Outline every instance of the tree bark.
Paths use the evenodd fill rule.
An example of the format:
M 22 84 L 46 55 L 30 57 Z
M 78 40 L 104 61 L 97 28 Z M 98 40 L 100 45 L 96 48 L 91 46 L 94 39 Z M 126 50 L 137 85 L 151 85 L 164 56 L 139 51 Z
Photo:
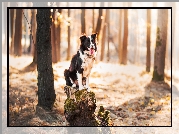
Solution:
M 16 9 L 16 13 L 15 28 L 14 43 L 14 55 L 17 56 L 21 56 L 22 54 L 22 48 L 21 44 L 22 34 L 22 9 Z
M 111 60 L 110 59 L 110 50 L 109 46 L 110 36 L 110 9 L 107 9 L 107 15 L 108 13 L 107 18 L 107 23 L 108 25 L 107 26 L 108 30 L 107 28 L 108 34 L 108 38 L 107 45 L 108 43 L 107 47 L 108 45 L 107 50 L 107 61 Z
M 15 9 L 10 9 L 10 21 L 11 35 L 11 40 L 10 44 L 11 42 L 10 52 L 13 56 L 14 52 L 14 39 L 15 25 Z M 13 7 L 17 6 L 16 5 L 16 3 L 14 2 L 10 2 L 10 6 Z
M 97 34 L 100 35 L 101 26 L 102 22 L 101 15 L 102 17 L 102 9 L 99 9 L 99 14 L 97 23 L 95 32 L 99 33 Z M 105 6 L 104 5 L 104 2 L 101 2 L 101 7 Z M 97 36 L 97 40 L 99 40 L 99 36 Z
M 159 9 L 158 12 L 157 29 L 156 45 L 154 57 L 154 68 L 152 81 L 164 81 L 164 77 L 165 61 L 166 48 L 167 38 L 167 33 L 168 17 L 168 9 Z
M 81 13 L 82 11 L 81 16 L 81 24 L 82 28 L 81 29 L 81 33 L 86 33 L 85 20 L 85 9 L 81 9 Z M 82 7 L 84 7 L 85 6 L 85 2 L 82 2 Z
M 55 21 L 55 10 L 54 8 L 52 14 L 51 12 L 52 16 L 52 20 L 51 31 L 51 36 L 52 50 L 52 61 L 53 63 L 57 63 L 57 56 L 56 52 L 57 54 L 56 40 L 56 34 Z
M 58 50 L 57 53 L 57 61 L 61 61 L 61 49 L 60 51 L 61 47 L 60 49 L 61 45 L 61 20 L 60 16 L 58 16 L 57 23 L 57 27 L 56 31 L 57 39 L 56 37 L 57 44 L 56 42 Z M 58 9 L 58 11 L 60 14 L 61 16 L 62 10 L 63 9 Z
M 123 50 L 122 59 L 122 64 L 126 65 L 127 63 L 127 52 L 128 38 L 128 9 L 124 9 L 124 34 L 123 41 L 123 45 L 122 52 Z
M 138 32 L 139 34 L 138 25 L 138 11 L 136 8 L 136 12 L 135 25 L 136 23 L 135 28 L 135 32 L 134 30 L 135 36 L 135 45 L 136 43 L 134 50 L 134 62 L 135 64 L 139 61 L 137 60 L 139 55 L 139 50 L 138 49 L 140 45 L 139 42 Z
M 29 49 L 28 51 L 29 53 L 30 48 L 32 52 L 31 52 L 33 56 L 33 60 L 29 65 L 25 67 L 22 71 L 26 72 L 33 71 L 36 69 L 37 65 L 37 50 L 36 35 L 36 30 L 37 28 L 36 23 L 37 25 L 36 20 L 36 9 L 32 9 L 31 25 L 31 31 L 30 35 L 31 39 L 30 37 L 31 42 L 30 40 L 30 45 L 28 49 Z
M 105 45 L 106 39 L 106 35 L 107 21 L 108 14 L 107 10 L 109 9 L 106 9 L 106 13 L 105 20 L 103 28 L 102 38 L 101 49 L 101 53 L 100 60 L 103 61 L 104 59 Z
M 95 27 L 94 22 L 95 18 L 94 15 L 95 17 L 94 8 L 92 11 L 92 17 L 93 15 L 92 22 L 92 28 L 93 28 L 92 32 L 94 33 L 94 25 Z M 93 6 L 95 7 L 95 2 L 93 2 Z
M 119 63 L 123 62 L 122 61 L 122 43 L 123 45 L 122 40 L 122 16 L 123 10 L 121 9 L 119 9 L 119 34 L 118 35 L 119 41 L 118 46 L 119 44 L 118 49 L 118 53 Z
M 147 9 L 147 43 L 146 41 L 147 45 L 147 49 L 146 64 L 146 71 L 149 72 L 150 72 L 151 58 L 150 59 L 151 54 L 150 49 L 150 45 L 151 41 L 150 43 L 151 31 L 151 10 L 149 9 Z
M 14 44 L 13 45 L 14 41 L 14 10 L 16 9 L 10 9 L 10 22 L 11 26 L 10 24 L 11 28 L 10 26 L 11 30 L 11 42 L 10 53 L 13 54 Z
M 33 49 L 34 47 L 33 52 L 33 63 L 37 64 L 37 50 L 36 37 L 36 28 L 37 30 L 36 21 L 36 9 L 33 9 L 32 12 L 32 45 L 34 46 Z
M 52 64 L 52 55 L 51 36 L 51 31 L 50 27 L 51 23 L 50 15 L 51 15 L 50 9 L 37 9 L 37 51 L 37 61 L 38 79 L 38 102 L 37 106 L 39 106 L 43 108 L 44 109 L 51 110 L 55 101 L 56 96 L 54 88 L 54 78 Z
M 70 31 L 71 33 L 70 28 L 70 23 L 69 21 L 68 30 L 68 43 L 67 56 L 67 60 L 70 60 L 70 54 L 71 50 L 70 41 L 70 34 L 71 36 Z M 70 17 L 70 9 L 68 9 L 68 17 Z

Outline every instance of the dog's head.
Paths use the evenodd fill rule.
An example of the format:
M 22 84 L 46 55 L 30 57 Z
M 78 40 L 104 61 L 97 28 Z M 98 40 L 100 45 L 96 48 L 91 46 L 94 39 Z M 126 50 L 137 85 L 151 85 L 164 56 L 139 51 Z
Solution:
M 97 50 L 97 40 L 96 42 L 97 33 L 93 34 L 89 36 L 83 35 L 80 37 L 81 42 L 81 46 L 80 47 L 81 51 L 86 52 L 84 51 L 88 52 L 89 55 L 94 55 Z

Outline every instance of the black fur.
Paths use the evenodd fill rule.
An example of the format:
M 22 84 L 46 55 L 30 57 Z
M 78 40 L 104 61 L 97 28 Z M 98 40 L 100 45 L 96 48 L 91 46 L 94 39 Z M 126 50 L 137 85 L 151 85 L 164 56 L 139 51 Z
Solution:
M 77 54 L 73 56 L 73 59 L 72 57 L 71 63 L 69 69 L 65 69 L 64 74 L 66 82 L 66 85 L 70 86 L 74 85 L 71 83 L 71 81 L 72 80 L 74 83 L 76 79 L 77 81 L 77 70 L 78 72 L 78 73 L 82 74 L 83 70 L 83 68 L 81 68 L 82 62 L 82 61 L 79 55 L 79 52 L 77 52 Z M 71 80 L 69 79 L 71 78 Z

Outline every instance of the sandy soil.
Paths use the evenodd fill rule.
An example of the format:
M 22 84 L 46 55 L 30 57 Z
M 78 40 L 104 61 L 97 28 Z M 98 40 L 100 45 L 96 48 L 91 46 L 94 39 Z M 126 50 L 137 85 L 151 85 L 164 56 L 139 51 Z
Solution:
M 125 66 L 117 64 L 105 63 L 100 62 L 95 64 L 91 74 L 90 80 L 90 84 L 91 90 L 96 94 L 97 102 L 97 111 L 99 106 L 103 105 L 105 109 L 110 110 L 110 115 L 112 119 L 115 126 L 171 126 L 171 80 L 169 76 L 165 78 L 166 83 L 151 83 L 152 73 L 145 73 L 145 66 L 138 66 L 129 64 Z M 32 58 L 28 56 L 24 56 L 19 58 L 11 57 L 10 55 L 9 64 L 9 114 L 7 113 L 9 117 L 9 125 L 12 126 L 66 126 L 67 123 L 64 117 L 63 112 L 64 101 L 66 98 L 63 88 L 65 85 L 65 81 L 63 75 L 64 68 L 68 68 L 69 62 L 67 61 L 58 63 L 53 65 L 54 73 L 54 82 L 56 94 L 57 95 L 56 100 L 53 111 L 48 113 L 45 111 L 41 110 L 39 115 L 35 114 L 36 107 L 37 101 L 37 71 L 22 71 L 24 67 L 30 64 L 32 60 Z M 179 124 L 177 119 L 179 114 L 178 103 L 179 105 L 179 94 L 178 87 L 177 83 L 172 86 L 174 92 L 172 100 L 173 121 L 172 125 L 175 126 Z M 3 64 L 2 69 L 3 74 L 2 78 L 3 82 L 3 95 L 2 100 L 6 99 L 6 79 L 7 81 L 6 72 L 7 68 L 5 60 L 7 58 L 4 56 Z M 111 128 L 114 133 L 118 133 L 118 131 L 133 132 L 140 132 L 151 131 L 146 128 L 141 130 L 136 128 L 129 128 L 125 129 L 121 128 Z M 6 106 L 4 103 L 2 115 L 4 123 L 6 120 Z M 163 132 L 163 130 L 157 129 L 151 129 L 152 132 Z M 165 132 L 172 132 L 167 127 Z M 178 131 L 176 127 L 173 131 L 174 133 Z M 10 131 L 4 128 L 5 132 Z M 39 128 L 38 131 L 44 131 Z

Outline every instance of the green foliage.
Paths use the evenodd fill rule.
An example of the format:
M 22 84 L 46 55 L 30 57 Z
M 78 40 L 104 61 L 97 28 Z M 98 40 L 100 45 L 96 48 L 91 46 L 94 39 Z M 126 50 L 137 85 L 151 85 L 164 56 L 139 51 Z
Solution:
M 77 106 L 74 99 L 67 98 L 65 101 L 65 103 L 64 107 L 65 111 L 69 112 L 76 111 L 74 110 L 78 107 Z
M 109 115 L 110 112 L 107 110 L 105 110 L 103 106 L 100 106 L 100 109 L 99 109 L 97 117 L 98 117 L 98 125 L 101 126 L 112 126 L 112 122 Z
M 100 108 L 97 115 L 95 115 L 96 104 L 96 100 L 95 95 L 93 92 L 88 92 L 87 89 L 82 89 L 84 90 L 77 91 L 74 93 L 75 97 L 74 98 L 76 99 L 73 99 L 69 97 L 66 100 L 64 106 L 66 118 L 70 125 L 79 126 L 112 126 L 112 124 L 109 115 L 109 111 L 106 110 L 105 111 L 103 106 L 100 106 Z M 64 87 L 67 88 L 71 88 L 69 87 Z
M 157 30 L 157 33 L 156 46 L 157 47 L 162 45 L 161 41 L 163 40 L 160 38 L 160 30 L 158 26 Z

